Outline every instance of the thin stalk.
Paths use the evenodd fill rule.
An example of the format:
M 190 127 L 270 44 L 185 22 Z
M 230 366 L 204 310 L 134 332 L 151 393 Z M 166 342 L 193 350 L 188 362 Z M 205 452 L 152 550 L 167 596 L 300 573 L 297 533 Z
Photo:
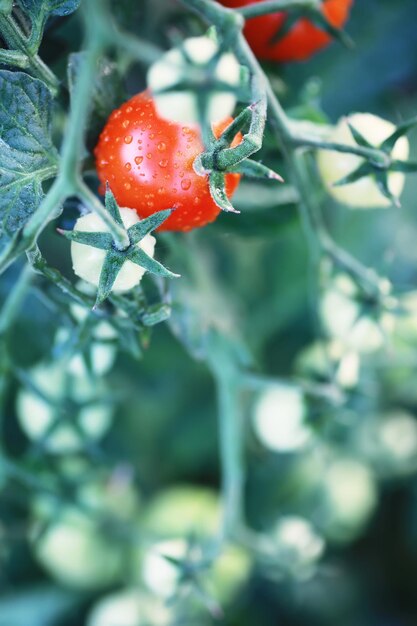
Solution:
M 26 264 L 21 271 L 17 280 L 4 303 L 0 313 L 0 336 L 4 336 L 13 323 L 17 316 L 29 288 L 34 277 L 34 273 L 29 264 Z
M 244 480 L 243 445 L 243 437 L 240 413 L 238 403 L 238 377 L 232 370 L 228 372 L 228 366 L 218 354 L 214 363 L 212 360 L 212 371 L 216 381 L 218 402 L 218 417 L 219 439 L 222 482 L 222 493 L 224 501 L 224 511 L 222 533 L 222 539 L 231 539 L 235 537 L 242 524 L 244 514 L 243 497 Z

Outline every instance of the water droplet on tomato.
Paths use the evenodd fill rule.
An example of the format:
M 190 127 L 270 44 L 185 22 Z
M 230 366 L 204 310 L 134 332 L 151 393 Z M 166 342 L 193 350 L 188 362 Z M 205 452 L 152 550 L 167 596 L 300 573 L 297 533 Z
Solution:
M 126 109 L 127 114 L 128 113 L 131 113 L 133 110 L 132 106 L 128 106 Z
M 200 203 L 201 202 L 199 197 L 195 197 L 194 199 L 194 203 L 195 205 L 199 205 Z
M 166 150 L 166 144 L 163 142 L 159 142 L 157 148 L 160 152 L 162 152 Z
M 159 164 L 161 168 L 164 168 L 168 166 L 168 160 L 166 159 L 162 159 L 164 160 L 159 161 Z
M 131 143 L 133 139 L 132 135 L 127 135 L 126 137 L 125 135 L 124 141 L 126 144 L 130 144 Z
M 122 123 L 123 128 L 127 128 L 130 124 L 130 121 L 128 120 L 124 120 Z
M 185 191 L 189 190 L 191 186 L 191 180 L 189 179 L 183 179 L 181 182 L 181 188 Z
M 134 160 L 137 165 L 140 165 L 143 161 L 143 156 L 136 156 Z
M 132 166 L 131 167 L 131 163 L 127 162 L 126 162 L 124 166 L 127 171 L 130 171 Z
M 131 188 L 131 184 L 127 182 L 124 184 L 124 188 L 127 190 L 130 190 Z

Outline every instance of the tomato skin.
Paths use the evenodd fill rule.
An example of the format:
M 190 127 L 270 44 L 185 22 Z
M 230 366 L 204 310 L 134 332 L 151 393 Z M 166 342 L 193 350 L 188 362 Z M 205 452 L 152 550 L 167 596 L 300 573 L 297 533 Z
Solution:
M 211 198 L 207 176 L 199 176 L 193 169 L 195 158 L 205 150 L 198 126 L 194 125 L 185 126 L 159 117 L 149 92 L 143 92 L 134 96 L 111 114 L 102 132 L 95 150 L 97 173 L 102 184 L 108 182 L 119 205 L 135 209 L 140 217 L 144 218 L 160 210 L 174 208 L 173 212 L 158 230 L 186 231 L 203 226 L 215 220 L 221 211 Z M 226 190 L 229 197 L 233 194 L 240 180 L 239 174 L 226 174 Z M 213 130 L 218 137 L 230 122 L 231 118 L 215 126 Z M 232 146 L 240 142 L 242 136 L 237 136 Z
M 333 39 L 330 35 L 315 26 L 307 18 L 301 18 L 284 37 L 271 45 L 270 42 L 283 26 L 286 18 L 286 12 L 277 12 L 272 14 L 251 18 L 246 21 L 244 33 L 254 53 L 259 59 L 283 62 L 298 61 L 306 60 L 316 52 L 326 46 Z M 347 20 L 354 0 L 323 0 L 322 11 L 332 25 L 341 29 Z M 232 9 L 262 2 L 262 0 L 220 0 L 221 4 Z

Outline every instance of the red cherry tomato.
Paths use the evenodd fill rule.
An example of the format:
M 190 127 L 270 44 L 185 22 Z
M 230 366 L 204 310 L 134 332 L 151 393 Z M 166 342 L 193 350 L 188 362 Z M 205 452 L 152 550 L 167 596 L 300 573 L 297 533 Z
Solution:
M 287 34 L 280 39 L 276 40 L 276 36 L 284 25 L 287 15 L 284 11 L 248 19 L 245 24 L 244 33 L 255 55 L 260 59 L 284 62 L 305 60 L 325 46 L 332 40 L 331 36 L 313 24 L 307 18 L 302 18 L 297 21 Z M 333 26 L 341 28 L 347 20 L 354 0 L 323 0 L 322 12 Z M 262 2 L 264 0 L 218 0 L 225 6 L 231 8 L 237 8 Z
M 158 211 L 169 208 L 176 209 L 158 230 L 188 231 L 214 221 L 221 211 L 211 198 L 207 176 L 200 176 L 194 171 L 193 164 L 196 158 L 204 149 L 199 128 L 195 125 L 186 126 L 158 117 L 150 92 L 143 92 L 133 97 L 111 114 L 102 132 L 95 150 L 97 172 L 102 184 L 108 182 L 119 205 L 135 209 L 140 217 L 144 218 Z M 241 176 L 232 173 L 226 175 L 226 192 L 229 197 L 234 193 Z M 230 122 L 231 118 L 212 128 L 217 138 Z M 232 144 L 234 146 L 242 141 L 239 133 Z

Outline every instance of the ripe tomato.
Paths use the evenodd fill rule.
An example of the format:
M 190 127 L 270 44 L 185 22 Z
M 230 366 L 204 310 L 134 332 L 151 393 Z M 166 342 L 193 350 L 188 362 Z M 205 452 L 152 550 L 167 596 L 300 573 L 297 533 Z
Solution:
M 258 58 L 266 60 L 279 61 L 283 62 L 304 60 L 308 58 L 318 50 L 326 46 L 332 40 L 331 36 L 305 18 L 301 18 L 282 39 L 274 41 L 275 37 L 284 25 L 287 15 L 284 11 L 248 19 L 245 25 L 244 33 L 251 47 Z M 347 20 L 354 0 L 323 0 L 322 12 L 333 26 L 341 28 Z M 263 0 L 220 0 L 220 3 L 229 8 L 237 8 L 261 2 Z
M 147 91 L 133 97 L 110 115 L 95 150 L 97 171 L 102 184 L 108 182 L 119 205 L 135 209 L 140 217 L 144 218 L 160 210 L 171 208 L 176 209 L 158 230 L 188 231 L 214 221 L 221 209 L 212 200 L 209 189 L 208 176 L 198 176 L 193 167 L 196 157 L 205 150 L 197 124 L 186 126 L 162 118 L 157 114 L 153 100 Z M 226 190 L 229 197 L 233 194 L 240 180 L 239 174 L 227 174 L 226 179 Z M 232 120 L 230 118 L 212 127 L 217 138 Z M 239 134 L 234 141 L 233 146 L 242 141 Z

